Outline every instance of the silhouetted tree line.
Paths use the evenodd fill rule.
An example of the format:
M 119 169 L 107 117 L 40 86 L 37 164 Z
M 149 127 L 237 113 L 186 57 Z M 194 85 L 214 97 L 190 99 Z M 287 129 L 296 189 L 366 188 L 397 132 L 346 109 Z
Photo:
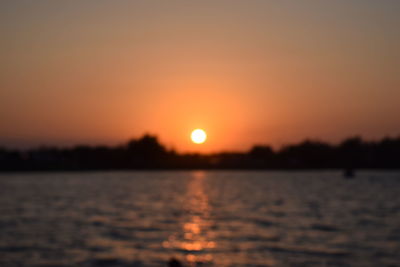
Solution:
M 270 146 L 257 145 L 245 153 L 233 153 L 229 152 L 213 154 L 178 154 L 173 150 L 169 150 L 158 142 L 157 137 L 148 134 L 138 139 L 134 139 L 123 145 L 114 147 L 100 146 L 78 146 L 71 148 L 42 147 L 35 149 L 24 151 L 4 149 L 0 149 L 0 171 L 64 170 L 93 170 L 136 169 L 197 169 L 201 168 L 208 169 L 319 169 L 338 168 L 343 169 L 347 168 L 396 169 L 400 168 L 400 138 L 385 138 L 379 141 L 367 142 L 358 137 L 349 138 L 337 145 L 317 141 L 307 140 L 298 144 L 286 146 L 275 152 Z

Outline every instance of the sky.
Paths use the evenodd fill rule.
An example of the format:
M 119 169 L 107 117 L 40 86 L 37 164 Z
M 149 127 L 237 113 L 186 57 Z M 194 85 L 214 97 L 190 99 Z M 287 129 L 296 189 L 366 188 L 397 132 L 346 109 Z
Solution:
M 310 138 L 336 143 L 349 136 L 359 135 L 368 140 L 400 135 L 400 15 L 400 1 L 391 0 L 279 1 L 217 1 L 155 1 L 151 0 L 135 1 L 39 1 L 3 1 L 0 6 L 0 147 L 27 148 L 43 145 L 70 146 L 78 144 L 117 145 L 147 133 L 156 134 L 162 143 L 179 151 L 213 152 L 231 150 L 243 151 L 255 144 L 269 144 L 276 147 Z M 208 141 L 200 146 L 190 142 L 190 132 L 196 128 L 203 128 L 208 134 Z

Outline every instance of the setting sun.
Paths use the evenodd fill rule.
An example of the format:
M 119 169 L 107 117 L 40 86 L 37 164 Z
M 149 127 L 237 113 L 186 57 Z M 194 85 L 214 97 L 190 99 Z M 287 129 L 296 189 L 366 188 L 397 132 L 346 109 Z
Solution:
M 191 135 L 191 139 L 194 143 L 199 144 L 201 144 L 205 142 L 207 137 L 206 132 L 204 130 L 200 129 L 196 129 L 192 131 Z

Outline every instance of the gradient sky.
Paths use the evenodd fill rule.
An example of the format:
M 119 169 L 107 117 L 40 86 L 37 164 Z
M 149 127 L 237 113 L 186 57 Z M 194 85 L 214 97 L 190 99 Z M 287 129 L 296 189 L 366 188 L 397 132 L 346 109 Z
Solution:
M 158 135 L 163 143 L 180 151 L 197 151 L 244 150 L 255 144 L 271 144 L 277 147 L 309 138 L 335 142 L 352 135 L 360 135 L 368 139 L 376 139 L 387 135 L 396 136 L 400 134 L 400 1 L 343 0 L 327 1 L 231 1 L 98 1 L 11 1 L 0 1 L 0 146 L 24 148 L 41 145 L 106 144 L 115 145 L 148 132 Z M 204 128 L 210 137 L 204 145 L 191 144 L 189 137 L 193 128 Z

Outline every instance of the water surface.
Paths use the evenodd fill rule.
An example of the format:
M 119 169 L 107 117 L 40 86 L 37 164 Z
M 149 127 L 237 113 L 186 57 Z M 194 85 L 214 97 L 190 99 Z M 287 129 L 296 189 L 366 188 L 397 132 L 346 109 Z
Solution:
M 167 171 L 163 172 L 116 172 L 0 174 L 0 266 L 165 266 L 170 257 L 176 257 L 188 266 L 400 266 L 400 172 L 359 172 L 355 179 L 345 180 L 340 172 L 291 172 Z

